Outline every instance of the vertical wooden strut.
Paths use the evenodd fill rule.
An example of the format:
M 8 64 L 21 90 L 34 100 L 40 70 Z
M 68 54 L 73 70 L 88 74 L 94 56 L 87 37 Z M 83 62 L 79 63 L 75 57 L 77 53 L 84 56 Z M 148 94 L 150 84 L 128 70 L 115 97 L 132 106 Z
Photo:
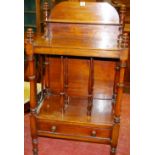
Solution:
M 38 55 L 38 69 L 37 69 L 39 73 L 39 79 L 41 82 L 41 94 L 38 99 L 38 102 L 41 102 L 44 97 L 44 90 L 45 84 L 43 82 L 43 69 L 44 71 L 43 66 L 43 56 L 42 55 Z M 37 77 L 37 81 L 38 83 L 38 79 Z M 36 74 L 38 75 L 37 72 Z
M 65 107 L 66 107 L 68 103 L 69 105 L 69 98 L 67 94 L 68 82 L 68 57 L 65 57 L 64 60 L 64 88 L 65 102 Z
M 120 120 L 121 104 L 121 100 L 123 92 L 124 84 L 124 76 L 125 72 L 126 64 L 127 59 L 125 57 L 121 57 L 120 60 L 120 68 L 118 81 L 117 86 L 117 92 L 115 108 L 114 119 L 114 123 L 112 135 L 111 148 L 111 155 L 115 155 L 116 151 L 117 144 L 118 140 L 120 124 Z M 124 51 L 126 51 L 128 47 L 128 35 L 127 33 L 123 33 L 123 37 L 122 35 L 123 40 L 121 46 L 123 50 L 124 48 Z
M 64 59 L 62 55 L 61 58 L 61 74 L 60 72 L 61 79 L 60 77 L 61 83 L 60 81 L 61 85 L 61 89 L 60 92 L 61 90 L 60 95 L 60 103 L 62 108 L 62 112 L 64 112 L 65 109 L 64 104 L 64 94 L 65 96 L 64 91 Z
M 45 90 L 47 95 L 48 95 L 52 94 L 50 92 L 50 76 L 49 78 L 50 74 L 50 69 L 49 64 L 50 66 L 49 60 L 49 56 L 45 56 L 45 63 L 44 61 L 45 69 Z
M 94 62 L 92 57 L 90 60 L 89 72 L 89 76 L 88 91 L 88 100 L 87 115 L 90 116 L 91 116 L 92 107 L 93 103 L 93 92 L 94 78 Z
M 43 55 L 39 56 L 42 57 L 40 59 L 41 67 L 42 65 L 41 72 L 41 82 L 42 86 L 41 86 L 44 93 L 46 91 L 45 80 L 45 63 L 44 65 L 45 61 L 45 56 Z
M 36 84 L 36 81 L 35 66 L 33 54 L 33 44 L 32 46 L 33 40 L 33 32 L 31 28 L 30 27 L 27 31 L 27 35 L 26 52 L 28 62 L 29 72 L 30 89 L 30 109 L 31 113 L 30 120 L 31 133 L 33 148 L 33 155 L 37 155 L 38 153 L 38 149 L 37 134 L 36 117 L 35 118 L 36 113 L 37 101 Z

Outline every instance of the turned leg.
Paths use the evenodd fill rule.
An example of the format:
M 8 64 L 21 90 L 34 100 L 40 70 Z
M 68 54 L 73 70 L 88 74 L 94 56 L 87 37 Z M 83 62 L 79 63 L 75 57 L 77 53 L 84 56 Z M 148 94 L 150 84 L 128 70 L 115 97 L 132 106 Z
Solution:
M 121 104 L 121 100 L 123 92 L 124 84 L 124 76 L 126 64 L 126 61 L 124 60 L 120 60 L 120 64 L 119 67 L 120 65 L 119 76 L 117 82 L 117 86 L 116 84 L 117 89 L 116 94 L 116 98 L 114 110 L 114 123 L 112 133 L 111 149 L 111 155 L 115 155 L 116 154 L 116 150 L 117 146 L 119 133 L 120 124 L 120 120 Z
M 33 154 L 34 155 L 38 155 L 38 140 L 37 133 L 36 124 L 36 120 L 34 119 L 36 119 L 34 115 L 35 114 L 31 114 L 34 112 L 31 112 L 30 120 L 31 132 L 32 142 L 33 150 L 32 148 Z
M 29 76 L 28 76 L 30 83 L 30 113 L 31 111 L 30 122 L 31 133 L 33 149 L 33 154 L 36 155 L 38 154 L 38 150 L 37 135 L 36 117 L 37 98 L 36 79 L 35 65 L 34 61 L 33 48 L 33 33 L 32 29 L 28 29 L 27 34 L 27 38 L 26 51 L 28 62 L 29 72 Z
M 119 127 L 120 127 L 119 123 L 115 123 L 113 127 L 112 135 L 111 148 L 110 155 L 115 155 L 116 153 L 117 146 L 119 133 Z

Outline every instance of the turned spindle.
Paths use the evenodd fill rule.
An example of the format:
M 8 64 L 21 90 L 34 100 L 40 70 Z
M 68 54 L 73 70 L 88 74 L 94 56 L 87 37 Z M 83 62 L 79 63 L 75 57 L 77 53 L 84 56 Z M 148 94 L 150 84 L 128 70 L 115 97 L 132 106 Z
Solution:
M 69 97 L 67 93 L 68 85 L 68 57 L 65 57 L 64 60 L 64 89 L 65 99 L 64 103 L 65 101 L 65 105 L 66 107 L 69 103 Z
M 90 116 L 91 116 L 91 114 L 93 103 L 93 92 L 94 78 L 94 61 L 92 57 L 90 60 L 89 72 L 89 76 L 88 91 L 88 100 L 87 115 Z
M 126 5 L 122 4 L 121 6 L 120 4 L 120 13 L 119 11 L 120 15 L 120 23 L 122 26 L 122 32 L 123 32 L 125 24 L 125 20 L 126 10 Z
M 127 66 L 126 62 L 127 60 L 127 55 L 126 57 L 127 53 L 128 49 L 127 50 L 128 46 L 128 35 L 127 33 L 123 33 L 122 36 L 122 41 L 121 45 L 122 51 L 122 56 L 120 58 L 119 66 L 120 70 L 119 68 L 119 73 L 118 77 L 119 77 L 117 81 L 118 81 L 116 87 L 117 91 L 116 92 L 116 101 L 115 108 L 115 112 L 114 116 L 115 114 L 114 121 L 115 123 L 119 123 L 120 121 L 121 104 L 121 100 L 123 92 L 124 86 L 124 79 L 125 69 Z
M 48 25 L 47 24 L 48 14 L 49 6 L 47 1 L 45 1 L 43 7 L 43 16 L 44 24 L 43 22 L 44 28 L 44 35 L 45 39 L 48 39 L 48 34 L 49 36 L 48 32 L 49 34 L 48 29 Z
M 115 90 L 116 96 L 115 106 L 114 109 L 115 109 L 114 112 L 114 126 L 112 132 L 111 150 L 111 155 L 115 155 L 116 154 L 116 150 L 118 141 L 119 130 L 120 126 L 120 121 L 121 105 L 121 101 L 123 93 L 124 85 L 124 77 L 126 65 L 127 58 L 125 56 L 121 56 L 123 57 L 120 57 L 119 67 L 119 71 L 117 77 L 118 77 L 116 83 L 115 81 L 115 86 L 116 92 Z M 126 53 L 128 46 L 128 35 L 127 33 L 123 33 L 122 36 L 122 40 L 121 44 L 120 44 L 123 51 L 122 52 L 122 53 Z
M 47 96 L 50 96 L 51 95 L 50 88 L 50 58 L 47 54 L 45 57 L 45 62 L 44 63 L 45 69 L 44 67 L 45 71 L 44 75 L 45 81 L 44 80 L 45 84 L 44 82 L 45 85 L 45 92 Z
M 129 44 L 129 37 L 128 33 L 123 33 L 122 38 L 122 46 L 121 44 L 122 48 L 128 48 Z
M 34 33 L 32 29 L 33 28 L 28 28 L 26 34 L 27 40 L 26 38 L 27 42 L 27 43 L 32 44 L 34 35 Z
M 65 82 L 64 77 L 65 77 L 64 74 L 64 58 L 65 57 L 61 56 L 61 63 L 60 61 L 61 65 L 61 69 L 60 74 L 61 75 L 60 82 L 61 86 L 60 95 L 60 102 L 62 109 L 63 113 L 65 110 L 65 104 L 64 103 L 65 99 L 64 86 L 64 80 Z
M 124 72 L 125 74 L 126 61 L 125 60 L 121 60 L 120 63 L 119 80 L 118 78 L 117 89 L 116 99 L 115 110 L 115 118 L 118 119 L 116 118 L 120 117 L 120 112 L 121 104 L 121 100 L 123 92 L 124 86 Z
M 49 6 L 47 1 L 45 1 L 43 7 L 43 15 L 44 23 L 45 21 L 46 22 L 48 18 L 48 14 Z M 45 24 L 46 24 L 47 23 L 45 23 Z
M 45 80 L 44 79 L 45 67 L 43 66 L 44 64 L 43 65 L 44 60 L 44 56 L 42 55 L 38 55 L 38 61 L 39 65 L 38 63 L 38 69 L 40 73 L 39 76 L 40 76 L 41 86 L 41 94 L 39 100 L 39 102 L 41 102 L 45 96 L 44 97 L 45 93 Z
M 121 48 L 123 40 L 122 33 L 122 26 L 120 26 L 119 29 L 119 33 L 117 43 L 117 47 L 120 48 Z

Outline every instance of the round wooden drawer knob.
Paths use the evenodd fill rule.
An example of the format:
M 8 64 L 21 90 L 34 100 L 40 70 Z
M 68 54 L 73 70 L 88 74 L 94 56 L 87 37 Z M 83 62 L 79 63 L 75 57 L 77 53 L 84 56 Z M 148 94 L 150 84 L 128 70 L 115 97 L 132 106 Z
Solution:
M 57 128 L 55 127 L 57 126 L 52 126 L 51 129 L 52 132 L 55 132 Z
M 96 137 L 96 131 L 94 129 L 91 134 L 93 137 Z

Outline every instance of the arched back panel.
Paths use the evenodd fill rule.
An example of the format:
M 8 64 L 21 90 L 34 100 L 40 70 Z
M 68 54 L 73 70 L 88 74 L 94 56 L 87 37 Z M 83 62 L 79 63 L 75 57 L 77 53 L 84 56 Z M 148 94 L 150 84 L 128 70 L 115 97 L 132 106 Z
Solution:
M 118 24 L 119 22 L 119 17 L 118 13 L 114 7 L 113 6 L 106 2 L 100 2 L 102 3 L 96 2 L 62 2 L 55 6 L 50 15 L 50 19 L 57 19 L 70 20 L 85 21 L 96 22 L 109 23 Z
M 49 28 L 52 33 L 52 37 L 54 37 L 56 41 L 58 37 L 62 37 L 69 42 L 70 42 L 70 46 L 75 47 L 75 43 L 80 44 L 80 48 L 88 48 L 87 45 L 90 46 L 90 42 L 92 42 L 92 48 L 103 48 L 107 49 L 112 48 L 116 48 L 118 43 L 117 41 L 120 33 L 119 28 L 119 16 L 116 10 L 113 6 L 106 2 L 99 3 L 89 2 L 62 2 L 55 6 L 55 7 L 50 14 L 49 19 L 50 20 L 57 20 L 58 22 L 54 23 L 56 22 L 49 23 Z M 66 45 L 59 42 L 58 44 L 53 44 L 61 47 Z

